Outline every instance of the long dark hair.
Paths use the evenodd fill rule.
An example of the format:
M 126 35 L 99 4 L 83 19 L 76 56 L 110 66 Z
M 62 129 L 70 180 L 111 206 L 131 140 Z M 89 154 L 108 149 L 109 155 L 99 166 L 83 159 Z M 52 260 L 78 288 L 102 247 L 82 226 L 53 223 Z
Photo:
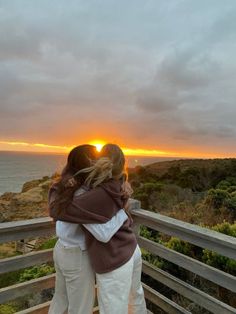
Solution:
M 68 156 L 66 166 L 65 166 L 59 179 L 56 183 L 57 187 L 57 194 L 58 196 L 53 203 L 56 212 L 58 213 L 66 209 L 73 197 L 74 193 L 85 181 L 87 177 L 86 173 L 76 173 L 81 170 L 89 167 L 93 164 L 97 157 L 96 147 L 92 145 L 87 144 L 81 145 L 76 147 L 72 149 Z

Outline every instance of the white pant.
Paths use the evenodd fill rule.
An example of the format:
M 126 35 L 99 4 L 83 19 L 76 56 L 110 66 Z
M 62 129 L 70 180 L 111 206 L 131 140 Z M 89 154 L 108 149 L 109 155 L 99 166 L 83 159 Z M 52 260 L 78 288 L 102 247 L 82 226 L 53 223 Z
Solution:
M 63 314 L 68 312 L 68 314 L 91 314 L 94 306 L 95 282 L 94 273 L 91 267 L 89 259 L 86 251 L 81 251 L 80 248 L 66 248 L 58 241 L 54 249 L 54 260 L 56 272 L 56 276 L 55 293 L 49 309 L 49 314 Z
M 127 263 L 111 272 L 102 274 L 96 274 L 97 283 L 98 287 L 98 292 L 99 314 L 145 314 L 147 313 L 143 289 L 141 283 L 142 260 L 141 255 L 141 251 L 138 245 L 133 255 Z

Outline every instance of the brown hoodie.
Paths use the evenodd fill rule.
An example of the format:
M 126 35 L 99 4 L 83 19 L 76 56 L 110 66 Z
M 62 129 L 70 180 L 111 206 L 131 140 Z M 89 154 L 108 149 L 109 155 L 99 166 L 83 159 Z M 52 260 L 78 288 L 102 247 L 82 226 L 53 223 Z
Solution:
M 121 190 L 121 183 L 112 179 L 107 182 L 101 184 L 100 186 L 86 192 L 79 196 L 75 196 L 69 206 L 63 211 L 57 215 L 53 206 L 52 200 L 57 197 L 57 186 L 55 185 L 49 190 L 49 210 L 50 216 L 57 220 L 67 221 L 67 222 L 83 224 L 90 223 L 104 223 L 108 221 L 122 208 L 123 208 L 126 201 Z M 104 273 L 109 272 L 125 264 L 131 257 L 137 245 L 136 238 L 131 228 L 132 221 L 129 217 L 109 242 L 105 243 L 99 241 L 95 238 L 84 228 L 83 228 L 85 235 L 87 248 L 93 268 L 96 273 Z

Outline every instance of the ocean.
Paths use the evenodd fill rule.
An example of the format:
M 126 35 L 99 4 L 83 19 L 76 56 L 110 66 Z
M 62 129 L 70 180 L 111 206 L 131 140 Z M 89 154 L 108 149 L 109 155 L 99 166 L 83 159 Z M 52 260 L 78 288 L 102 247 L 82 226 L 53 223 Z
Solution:
M 20 152 L 6 152 L 0 151 L 0 195 L 6 192 L 20 192 L 24 183 L 31 180 L 43 178 L 41 177 L 46 176 L 50 176 L 56 172 L 60 172 L 65 164 L 67 155 L 61 154 L 30 153 Z M 145 165 L 160 161 L 177 159 L 175 158 L 145 157 L 131 156 L 127 156 L 127 163 L 128 167 L 134 167 L 138 165 Z

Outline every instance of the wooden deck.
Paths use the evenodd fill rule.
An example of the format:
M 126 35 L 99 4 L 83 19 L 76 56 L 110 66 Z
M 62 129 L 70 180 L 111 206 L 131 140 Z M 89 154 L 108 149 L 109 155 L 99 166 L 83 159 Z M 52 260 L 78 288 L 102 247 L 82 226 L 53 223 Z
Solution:
M 177 237 L 183 240 L 200 247 L 209 249 L 222 255 L 230 258 L 236 260 L 236 238 L 230 237 L 208 229 L 197 226 L 141 209 L 138 201 L 132 201 L 132 213 L 135 224 L 135 231 L 140 247 L 197 275 L 231 291 L 236 293 L 236 277 L 212 267 L 192 258 L 172 250 L 162 245 L 140 236 L 139 233 L 140 226 L 143 225 L 168 235 Z M 207 294 L 207 293 L 152 265 L 143 260 L 143 273 L 149 276 L 184 297 L 212 313 L 221 314 L 229 314 L 236 313 L 236 309 Z M 36 219 L 0 224 L 0 243 L 4 243 L 24 239 L 31 239 L 54 234 L 55 230 L 55 226 L 50 218 L 38 218 Z M 31 293 L 54 287 L 55 281 L 55 274 L 46 276 L 0 289 L 0 304 L 5 303 L 16 298 L 26 296 Z M 23 255 L 0 260 L 0 274 L 1 274 L 52 261 L 52 250 L 50 249 L 30 253 Z M 167 313 L 192 313 L 185 309 L 166 297 L 145 284 L 143 284 L 146 299 L 160 308 Z M 24 314 L 28 313 L 43 314 L 47 313 L 50 302 L 47 302 L 17 313 Z M 94 313 L 99 313 L 98 308 L 94 308 Z

